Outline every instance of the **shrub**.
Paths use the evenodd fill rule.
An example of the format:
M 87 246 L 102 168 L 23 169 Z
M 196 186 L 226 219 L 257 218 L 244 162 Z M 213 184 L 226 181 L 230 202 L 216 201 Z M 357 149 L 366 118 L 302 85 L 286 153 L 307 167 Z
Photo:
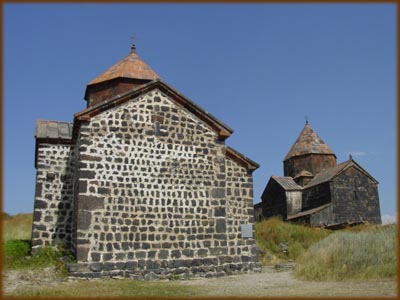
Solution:
M 397 257 L 396 252 L 397 230 L 396 225 L 391 225 L 387 226 L 376 226 L 367 230 L 354 232 L 344 231 L 336 232 L 328 237 L 312 246 L 298 259 L 295 274 L 302 279 L 317 280 L 334 280 L 357 279 L 366 279 L 392 277 L 396 276 L 397 272 Z
M 15 240 L 8 240 L 3 245 L 3 265 L 5 269 L 34 269 L 48 267 L 55 267 L 60 274 L 66 274 L 65 262 L 72 262 L 74 258 L 72 253 L 61 246 L 53 247 L 43 247 L 35 254 L 31 256 L 30 245 L 29 241 Z

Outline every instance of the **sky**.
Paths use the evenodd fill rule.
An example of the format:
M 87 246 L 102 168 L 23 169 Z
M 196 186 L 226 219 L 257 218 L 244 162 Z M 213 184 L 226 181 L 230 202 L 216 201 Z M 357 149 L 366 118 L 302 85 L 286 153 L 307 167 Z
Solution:
M 379 190 L 381 213 L 386 219 L 395 217 L 397 209 L 397 148 L 396 23 L 396 4 L 261 4 L 3 4 L 3 211 L 12 214 L 33 212 L 36 169 L 34 165 L 35 140 L 34 133 L 36 119 L 42 119 L 72 122 L 74 113 L 84 110 L 86 103 L 83 99 L 86 86 L 89 82 L 129 53 L 134 35 L 138 54 L 165 82 L 195 102 L 234 130 L 227 144 L 261 165 L 254 173 L 254 203 L 258 202 L 271 175 L 283 176 L 283 160 L 305 124 L 306 115 L 311 126 L 336 154 L 338 163 L 348 160 L 349 155 L 379 181 Z

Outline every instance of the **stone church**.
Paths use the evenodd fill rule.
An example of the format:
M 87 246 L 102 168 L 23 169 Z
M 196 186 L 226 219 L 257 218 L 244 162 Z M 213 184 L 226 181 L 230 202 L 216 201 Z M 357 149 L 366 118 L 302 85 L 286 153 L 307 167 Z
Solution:
M 35 252 L 41 247 L 61 244 L 72 250 L 77 262 L 69 265 L 69 275 L 88 277 L 122 276 L 141 279 L 201 276 L 209 277 L 260 270 L 253 233 L 253 183 L 252 172 L 258 168 L 258 164 L 225 144 L 233 130 L 166 83 L 137 55 L 133 45 L 130 53 L 88 84 L 85 91 L 86 109 L 74 114 L 72 123 L 56 121 L 38 120 L 36 124 L 35 166 L 37 171 L 32 236 L 32 247 Z
M 310 126 L 307 121 L 305 126 L 284 159 L 284 176 L 272 176 L 269 180 L 261 197 L 262 201 L 255 205 L 255 219 L 260 220 L 274 216 L 280 216 L 283 220 L 334 229 L 364 223 L 381 224 L 381 218 L 378 191 L 378 182 L 351 157 L 348 161 L 337 164 L 335 154 Z

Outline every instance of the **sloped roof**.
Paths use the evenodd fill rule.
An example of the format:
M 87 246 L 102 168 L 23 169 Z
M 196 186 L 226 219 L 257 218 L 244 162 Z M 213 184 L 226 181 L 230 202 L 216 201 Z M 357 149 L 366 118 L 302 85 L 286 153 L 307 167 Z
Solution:
M 309 154 L 330 154 L 335 155 L 333 151 L 329 147 L 317 134 L 310 126 L 307 121 L 303 129 L 287 154 L 284 159 L 284 162 L 292 157 Z
M 308 188 L 331 180 L 345 170 L 352 166 L 356 167 L 359 170 L 374 181 L 378 183 L 373 177 L 358 164 L 352 159 L 349 159 L 349 160 L 330 168 L 322 171 L 315 176 L 304 188 Z
M 309 215 L 311 215 L 324 209 L 330 206 L 331 204 L 332 203 L 328 203 L 323 205 L 322 205 L 318 207 L 304 211 L 299 212 L 293 215 L 288 216 L 287 219 L 288 220 L 292 220 L 301 217 Z
M 136 52 L 135 46 L 132 46 L 131 51 L 125 58 L 119 61 L 101 74 L 91 81 L 88 85 L 91 85 L 106 81 L 117 78 L 127 78 L 145 80 L 154 80 L 160 78 L 144 61 L 140 59 Z
M 288 191 L 298 190 L 302 190 L 302 187 L 297 184 L 293 179 L 292 177 L 288 177 L 272 176 L 271 179 L 275 180 L 278 184 L 282 186 L 282 188 L 283 188 Z
M 52 121 L 39 119 L 36 123 L 35 134 L 35 139 L 71 139 L 72 135 L 73 123 L 64 122 L 56 121 Z
M 244 155 L 236 150 L 228 146 L 226 149 L 226 152 L 227 156 L 231 157 L 235 160 L 242 163 L 247 169 L 253 171 L 257 169 L 260 165 L 254 161 Z
M 230 136 L 233 132 L 233 130 L 221 121 L 195 103 L 187 97 L 183 95 L 161 80 L 157 79 L 125 93 L 116 97 L 92 106 L 74 114 L 74 135 L 79 126 L 79 122 L 84 121 L 88 121 L 93 117 L 107 110 L 120 105 L 128 101 L 152 90 L 157 88 L 162 92 L 169 96 L 180 105 L 195 115 L 219 133 L 219 137 L 223 140 Z

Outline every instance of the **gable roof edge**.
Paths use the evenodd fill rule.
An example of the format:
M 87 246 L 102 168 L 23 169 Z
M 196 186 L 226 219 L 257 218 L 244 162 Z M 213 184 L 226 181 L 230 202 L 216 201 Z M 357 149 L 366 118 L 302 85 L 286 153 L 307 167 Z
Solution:
M 224 140 L 230 136 L 234 132 L 231 128 L 208 112 L 196 104 L 191 100 L 164 82 L 158 79 L 156 79 L 138 88 L 117 96 L 74 114 L 74 129 L 76 127 L 75 122 L 88 121 L 94 116 L 106 110 L 124 103 L 129 100 L 137 97 L 141 94 L 145 93 L 155 88 L 159 88 L 161 92 L 166 94 L 171 97 L 190 112 L 194 114 L 209 125 L 218 132 L 219 138 L 220 140 Z

